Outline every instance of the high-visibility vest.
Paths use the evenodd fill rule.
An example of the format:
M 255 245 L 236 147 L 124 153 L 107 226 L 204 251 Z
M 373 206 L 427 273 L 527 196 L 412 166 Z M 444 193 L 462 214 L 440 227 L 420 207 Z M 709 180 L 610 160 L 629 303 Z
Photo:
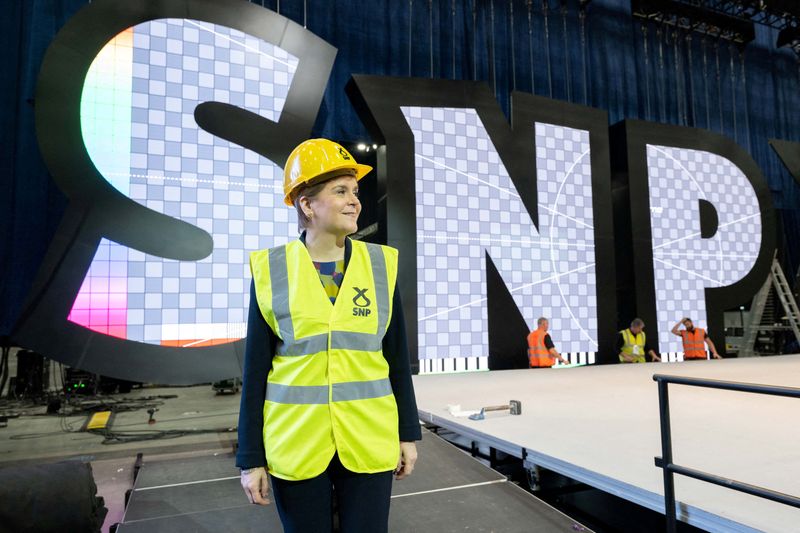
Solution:
M 528 342 L 529 367 L 550 367 L 554 365 L 555 360 L 549 352 L 544 341 L 547 332 L 537 329 L 529 333 L 527 338 Z
M 646 336 L 644 331 L 642 331 L 638 334 L 634 336 L 630 329 L 619 331 L 623 338 L 624 342 L 621 352 L 626 355 L 634 356 L 633 363 L 642 363 L 646 362 L 645 355 Z M 620 356 L 620 362 L 627 362 Z
M 689 332 L 688 330 L 682 330 L 680 331 L 683 343 L 684 355 L 684 359 L 707 359 L 707 355 L 705 345 L 705 330 L 701 328 L 694 328 L 693 332 Z
M 259 309 L 278 340 L 267 381 L 263 431 L 266 458 L 270 474 L 285 480 L 302 480 L 317 476 L 325 470 L 336 452 L 346 469 L 360 473 L 375 473 L 395 469 L 399 455 L 398 410 L 389 379 L 389 366 L 382 352 L 382 341 L 391 318 L 399 252 L 390 247 L 353 241 L 351 256 L 335 304 L 331 302 L 320 282 L 318 273 L 303 242 L 297 240 L 280 247 L 253 252 L 250 261 Z

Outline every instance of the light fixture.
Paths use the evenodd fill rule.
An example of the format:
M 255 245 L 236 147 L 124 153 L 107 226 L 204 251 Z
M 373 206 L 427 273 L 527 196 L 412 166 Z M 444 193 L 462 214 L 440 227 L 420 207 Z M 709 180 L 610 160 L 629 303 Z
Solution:
M 364 143 L 360 143 L 357 145 L 357 149 L 361 151 L 364 151 L 367 147 Z
M 377 144 L 373 144 L 372 147 L 373 149 L 377 149 L 378 147 L 378 145 Z

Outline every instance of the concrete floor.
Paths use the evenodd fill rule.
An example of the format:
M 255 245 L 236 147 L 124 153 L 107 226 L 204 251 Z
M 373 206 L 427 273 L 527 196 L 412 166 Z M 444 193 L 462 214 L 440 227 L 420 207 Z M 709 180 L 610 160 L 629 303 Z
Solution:
M 112 398 L 131 398 L 162 395 L 178 395 L 173 399 L 166 399 L 154 416 L 156 423 L 151 425 L 147 423 L 149 416 L 146 410 L 140 410 L 117 413 L 112 423 L 112 429 L 118 431 L 217 429 L 231 429 L 224 433 L 212 433 L 184 436 L 177 439 L 165 439 L 131 443 L 104 445 L 102 436 L 79 431 L 87 416 L 46 416 L 44 407 L 29 408 L 20 412 L 20 417 L 8 419 L 8 427 L 0 429 L 0 463 L 15 462 L 48 461 L 85 456 L 92 460 L 128 456 L 139 451 L 159 453 L 177 448 L 188 449 L 206 449 L 221 448 L 230 450 L 236 440 L 235 428 L 237 424 L 240 395 L 216 395 L 209 384 L 191 387 L 134 389 L 130 394 L 115 394 Z M 71 428 L 72 432 L 62 430 L 62 422 L 64 427 Z
M 110 427 L 116 431 L 171 430 L 229 430 L 224 432 L 187 435 L 179 437 L 118 444 L 102 444 L 103 436 L 78 431 L 88 417 L 46 415 L 44 406 L 18 408 L 0 407 L 0 411 L 17 412 L 21 416 L 8 419 L 8 426 L 0 429 L 0 467 L 15 464 L 51 462 L 70 459 L 90 462 L 98 488 L 98 495 L 102 496 L 109 511 L 103 527 L 105 533 L 112 524 L 122 521 L 125 492 L 132 487 L 134 465 L 137 453 L 142 452 L 147 460 L 202 454 L 230 453 L 235 444 L 240 394 L 217 395 L 208 384 L 190 387 L 148 387 L 134 390 L 127 394 L 114 394 L 111 398 L 138 398 L 161 395 L 177 395 L 177 398 L 157 400 L 163 402 L 154 415 L 156 424 L 147 424 L 149 416 L 146 409 L 117 413 Z M 12 368 L 10 375 L 16 375 Z

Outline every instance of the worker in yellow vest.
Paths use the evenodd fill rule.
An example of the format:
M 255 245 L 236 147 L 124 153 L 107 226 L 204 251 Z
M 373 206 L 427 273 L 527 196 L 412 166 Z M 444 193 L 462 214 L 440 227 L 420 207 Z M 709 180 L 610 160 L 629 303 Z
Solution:
M 619 332 L 616 343 L 616 347 L 620 363 L 642 363 L 646 362 L 646 354 L 650 356 L 652 362 L 660 362 L 661 359 L 647 342 L 646 335 L 644 331 L 644 322 L 639 318 L 635 318 L 631 323 L 630 327 Z
M 674 325 L 671 331 L 674 335 L 681 337 L 683 346 L 684 356 L 684 361 L 691 360 L 703 360 L 708 359 L 705 345 L 706 343 L 711 351 L 711 356 L 715 359 L 723 359 L 717 352 L 714 344 L 704 329 L 694 327 L 692 320 L 688 317 L 684 317 Z M 685 329 L 679 330 L 680 325 L 683 325 Z
M 275 504 L 286 532 L 332 531 L 334 488 L 342 532 L 387 532 L 392 479 L 402 479 L 412 473 L 417 455 L 414 441 L 421 438 L 402 313 L 396 286 L 399 253 L 394 248 L 351 240 L 361 209 L 357 184 L 372 168 L 358 163 L 344 147 L 327 139 L 313 139 L 300 144 L 288 157 L 284 172 L 284 203 L 295 207 L 302 233 L 299 240 L 250 254 L 252 282 L 239 425 L 239 445 L 236 461 L 241 470 L 241 483 L 250 502 L 265 505 L 271 481 Z
M 530 332 L 527 338 L 528 346 L 529 368 L 539 368 L 552 367 L 557 360 L 564 364 L 569 364 L 569 361 L 562 357 L 555 348 L 554 344 L 548 332 L 549 322 L 546 317 L 540 317 L 537 321 L 537 329 Z

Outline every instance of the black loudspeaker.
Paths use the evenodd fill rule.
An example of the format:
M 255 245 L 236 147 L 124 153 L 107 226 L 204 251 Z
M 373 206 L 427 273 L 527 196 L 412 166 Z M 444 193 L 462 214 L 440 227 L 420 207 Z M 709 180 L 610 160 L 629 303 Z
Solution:
M 95 395 L 98 390 L 98 382 L 97 375 L 81 370 L 73 368 L 66 368 L 64 381 L 65 393 L 69 395 L 81 395 L 88 396 Z
M 49 415 L 59 414 L 57 413 L 61 410 L 62 403 L 61 399 L 55 398 L 48 401 L 46 413 Z
M 17 398 L 33 398 L 41 396 L 45 389 L 44 356 L 28 350 L 20 350 L 17 354 L 17 371 L 14 389 L 14 392 Z
M 10 466 L 0 469 L 0 532 L 26 532 L 48 533 L 75 532 L 100 533 L 107 511 L 103 498 L 98 496 L 90 464 L 73 461 L 23 466 Z

